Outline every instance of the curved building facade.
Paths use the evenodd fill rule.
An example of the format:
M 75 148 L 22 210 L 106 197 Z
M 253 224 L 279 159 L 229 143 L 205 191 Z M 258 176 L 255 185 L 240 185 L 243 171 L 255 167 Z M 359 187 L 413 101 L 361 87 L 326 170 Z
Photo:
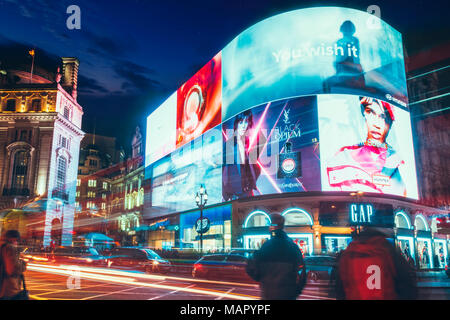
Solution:
M 145 159 L 147 188 L 145 214 L 150 221 L 149 245 L 157 247 L 198 248 L 200 236 L 196 224 L 209 226 L 202 236 L 204 249 L 258 248 L 268 236 L 269 214 L 277 211 L 286 217 L 286 230 L 306 255 L 337 252 L 346 247 L 358 226 L 371 225 L 392 231 L 392 239 L 425 268 L 433 267 L 433 258 L 443 245 L 443 255 L 447 256 L 448 242 L 446 236 L 439 238 L 431 228 L 436 209 L 417 205 L 418 191 L 401 34 L 382 20 L 365 12 L 346 8 L 320 7 L 292 11 L 263 20 L 241 33 L 147 117 L 147 135 Z M 203 211 L 204 221 L 200 223 L 195 196 L 201 184 L 206 188 L 208 196 L 207 206 Z

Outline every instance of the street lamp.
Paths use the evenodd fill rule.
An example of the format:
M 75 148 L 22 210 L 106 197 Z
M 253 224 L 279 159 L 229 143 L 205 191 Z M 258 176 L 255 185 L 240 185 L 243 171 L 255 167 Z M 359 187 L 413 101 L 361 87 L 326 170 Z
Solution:
M 196 203 L 200 210 L 200 227 L 198 231 L 200 234 L 200 252 L 202 255 L 203 251 L 203 209 L 207 202 L 208 198 L 207 192 L 204 186 L 202 185 L 201 184 L 199 191 L 197 192 L 195 197 Z

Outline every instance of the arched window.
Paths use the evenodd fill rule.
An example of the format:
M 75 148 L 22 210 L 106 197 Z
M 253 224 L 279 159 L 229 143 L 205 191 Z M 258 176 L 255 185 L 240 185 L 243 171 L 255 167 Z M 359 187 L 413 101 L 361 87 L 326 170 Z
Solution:
M 265 227 L 270 225 L 271 221 L 269 215 L 263 211 L 259 210 L 256 210 L 249 214 L 246 219 L 244 223 L 244 228 L 259 227 Z
M 313 225 L 313 221 L 311 215 L 304 210 L 299 208 L 291 208 L 286 210 L 282 213 L 282 217 L 283 215 L 285 219 L 285 224 L 286 226 L 291 225 Z
M 429 229 L 428 225 L 426 221 L 426 220 L 423 215 L 419 214 L 417 214 L 415 220 L 415 224 L 416 230 L 423 231 L 428 231 Z
M 14 158 L 13 173 L 12 175 L 11 188 L 17 190 L 24 190 L 27 186 L 27 182 L 28 160 L 28 154 L 25 150 L 20 150 L 15 153 Z
M 66 178 L 67 162 L 65 158 L 61 157 L 58 158 L 57 167 L 57 173 L 56 186 L 57 190 L 62 191 L 64 191 L 65 190 Z
M 400 211 L 401 212 L 397 212 L 395 218 L 395 225 L 397 228 L 410 229 L 411 229 L 411 223 L 409 218 L 404 212 Z

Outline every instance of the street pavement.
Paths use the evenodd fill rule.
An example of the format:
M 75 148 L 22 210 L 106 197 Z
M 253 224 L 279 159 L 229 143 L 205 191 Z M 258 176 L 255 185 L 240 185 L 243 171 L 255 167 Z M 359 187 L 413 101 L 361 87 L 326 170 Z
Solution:
M 140 272 L 115 269 L 61 266 L 45 264 L 39 264 L 31 263 L 25 273 L 27 286 L 31 299 L 40 300 L 259 300 L 260 296 L 259 288 L 257 284 L 240 283 L 228 281 L 221 281 L 194 279 L 188 275 L 151 275 Z M 439 275 L 435 277 L 424 278 L 418 283 L 419 291 L 419 299 L 450 300 L 450 280 L 445 276 Z M 335 300 L 330 294 L 330 287 L 326 281 L 315 281 L 307 284 L 298 300 Z

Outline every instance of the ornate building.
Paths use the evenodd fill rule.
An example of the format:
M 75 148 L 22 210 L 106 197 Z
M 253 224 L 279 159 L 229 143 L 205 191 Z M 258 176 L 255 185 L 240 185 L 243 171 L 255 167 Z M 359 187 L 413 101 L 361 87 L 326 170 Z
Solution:
M 144 190 L 143 183 L 144 177 L 143 154 L 143 136 L 137 126 L 132 142 L 132 154 L 128 159 L 106 168 L 102 167 L 102 154 L 100 146 L 89 145 L 84 148 L 88 151 L 83 164 L 80 157 L 80 168 L 77 185 L 77 210 L 75 222 L 75 231 L 77 235 L 95 232 L 103 233 L 124 245 L 146 244 L 146 230 L 142 226 L 143 221 L 142 212 L 144 200 Z M 123 159 L 123 155 L 119 158 Z
M 4 208 L 16 208 L 29 202 L 38 200 L 42 204 L 42 233 L 41 238 L 44 246 L 48 246 L 52 239 L 63 245 L 72 245 L 75 194 L 80 142 L 84 134 L 81 128 L 83 109 L 77 102 L 77 82 L 79 61 L 75 58 L 62 58 L 62 74 L 59 67 L 55 75 L 48 71 L 44 76 L 38 73 L 34 74 L 20 70 L 8 69 L 0 71 L 0 205 Z M 22 227 L 21 234 L 29 231 Z

